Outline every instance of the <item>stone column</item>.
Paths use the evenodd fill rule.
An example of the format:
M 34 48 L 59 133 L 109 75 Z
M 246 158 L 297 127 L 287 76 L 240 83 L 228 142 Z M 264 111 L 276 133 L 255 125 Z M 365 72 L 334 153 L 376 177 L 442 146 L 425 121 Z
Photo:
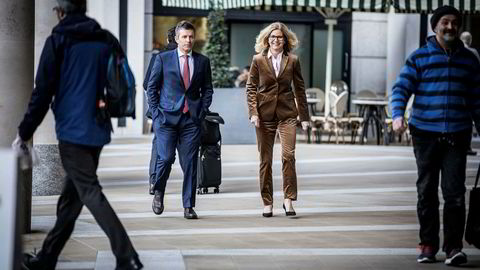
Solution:
M 34 42 L 34 12 L 35 4 L 30 0 L 2 0 L 0 3 L 0 128 L 0 148 L 9 148 L 16 135 L 18 126 L 25 112 L 33 88 Z M 23 230 L 26 232 L 30 231 L 31 201 L 31 170 L 19 172 L 18 177 L 20 184 L 20 194 L 22 203 L 21 207 L 25 216 Z
M 387 71 L 386 84 L 387 96 L 391 95 L 392 88 L 399 73 L 405 62 L 405 38 L 406 16 L 394 13 L 393 6 L 388 14 L 387 47 L 387 63 L 386 67 Z
M 392 9 L 388 15 L 387 46 L 387 78 L 386 76 L 387 96 L 391 95 L 392 88 L 406 60 L 411 53 L 418 48 L 420 32 L 420 15 L 416 14 L 397 14 L 393 12 L 393 6 Z
M 127 53 L 128 61 L 136 80 L 136 119 L 127 118 L 127 127 L 123 130 L 115 133 L 119 135 L 136 136 L 142 135 L 144 114 L 143 108 L 145 100 L 144 92 L 143 88 L 144 70 L 145 32 L 145 7 L 146 1 L 138 1 L 128 0 L 128 11 L 127 18 L 121 18 L 121 20 L 127 19 Z
M 40 126 L 39 126 L 34 135 L 34 147 L 37 152 L 39 159 L 39 164 L 33 168 L 33 195 L 38 196 L 57 195 L 61 193 L 63 182 L 63 178 L 65 174 L 61 163 L 55 131 L 55 125 L 53 113 L 50 109 Z M 51 33 L 54 26 L 58 24 L 58 20 L 52 8 L 57 5 L 57 0 L 35 0 L 36 5 L 35 14 L 35 74 L 38 67 L 39 61 L 46 39 Z
M 145 34 L 144 41 L 145 39 L 144 50 L 144 73 L 147 71 L 150 60 L 152 54 L 153 46 L 153 36 L 154 24 L 153 7 L 154 5 L 153 0 L 145 0 Z M 148 119 L 144 115 L 146 114 L 142 113 L 143 123 L 143 134 L 148 134 L 151 132 L 148 123 Z M 148 108 L 146 96 L 144 94 L 144 101 L 143 112 L 146 112 L 147 108 Z M 145 76 L 144 74 L 140 81 L 137 78 L 137 84 L 143 84 L 143 80 Z

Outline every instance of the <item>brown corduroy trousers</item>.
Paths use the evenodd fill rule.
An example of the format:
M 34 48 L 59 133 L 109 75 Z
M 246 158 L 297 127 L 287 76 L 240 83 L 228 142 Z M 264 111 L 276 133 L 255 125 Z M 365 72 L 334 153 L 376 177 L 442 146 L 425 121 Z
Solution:
M 273 148 L 277 131 L 278 130 L 279 135 L 282 148 L 282 165 L 283 183 L 284 199 L 297 200 L 297 181 L 295 165 L 296 124 L 297 120 L 294 118 L 290 118 L 285 120 L 267 121 L 261 121 L 260 126 L 256 130 L 258 149 L 260 156 L 260 191 L 264 205 L 273 205 L 273 199 L 272 166 L 273 152 Z

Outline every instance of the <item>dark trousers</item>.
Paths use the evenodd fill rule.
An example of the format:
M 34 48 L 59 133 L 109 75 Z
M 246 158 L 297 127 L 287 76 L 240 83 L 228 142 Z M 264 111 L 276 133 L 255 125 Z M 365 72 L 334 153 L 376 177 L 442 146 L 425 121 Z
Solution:
M 156 172 L 154 184 L 154 189 L 164 193 L 166 187 L 166 183 L 171 171 L 171 167 L 175 160 L 175 150 L 178 150 L 180 164 L 184 174 L 184 178 L 182 192 L 183 208 L 195 207 L 195 200 L 197 181 L 197 168 L 198 152 L 200 140 L 200 126 L 194 122 L 188 114 L 183 114 L 178 124 L 174 126 L 166 125 L 161 125 L 159 122 L 154 124 L 155 133 L 157 140 L 157 155 Z
M 149 167 L 149 183 L 150 185 L 153 184 L 155 177 L 156 173 L 155 168 L 156 170 L 157 155 L 156 136 L 155 133 L 152 141 L 152 145 L 151 156 Z
M 437 249 L 439 248 L 439 234 L 440 226 L 438 189 L 439 183 L 439 174 L 441 174 L 441 188 L 444 201 L 443 222 L 444 239 L 443 250 L 448 253 L 453 249 L 463 247 L 462 241 L 464 232 L 465 220 L 465 190 L 466 152 L 469 146 L 469 142 L 470 132 L 465 132 L 454 134 L 433 136 L 419 131 L 412 133 L 414 151 L 418 170 L 418 179 L 416 184 L 418 196 L 417 209 L 417 213 L 420 225 L 420 244 L 432 246 Z
M 87 207 L 94 217 L 96 221 L 109 238 L 112 250 L 117 259 L 117 263 L 125 261 L 133 257 L 138 256 L 123 226 L 103 193 L 96 174 L 100 154 L 102 147 L 90 147 L 72 144 L 60 141 L 59 146 L 60 156 L 66 175 L 64 182 L 64 186 L 57 205 L 57 219 L 53 228 L 48 234 L 39 253 L 39 257 L 46 261 L 53 269 L 62 250 L 65 244 L 73 232 L 75 222 L 82 209 L 83 205 Z

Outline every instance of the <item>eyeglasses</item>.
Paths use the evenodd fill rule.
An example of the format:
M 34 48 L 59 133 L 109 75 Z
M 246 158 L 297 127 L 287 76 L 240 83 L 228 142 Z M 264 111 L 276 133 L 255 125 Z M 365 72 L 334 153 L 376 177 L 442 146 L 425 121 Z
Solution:
M 277 39 L 275 40 L 281 41 L 285 38 L 282 36 L 269 36 L 269 39 L 273 41 L 273 40 Z

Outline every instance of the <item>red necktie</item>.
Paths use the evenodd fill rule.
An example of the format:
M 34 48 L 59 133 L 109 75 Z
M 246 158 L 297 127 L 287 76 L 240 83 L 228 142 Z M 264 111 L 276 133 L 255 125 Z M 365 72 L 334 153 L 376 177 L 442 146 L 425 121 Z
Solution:
M 185 88 L 185 92 L 188 89 L 190 81 L 190 76 L 188 60 L 188 55 L 184 55 L 181 57 L 184 57 L 183 75 L 183 79 Z M 184 105 L 183 112 L 184 113 L 188 112 L 188 105 L 186 97 L 185 96 L 185 101 Z

